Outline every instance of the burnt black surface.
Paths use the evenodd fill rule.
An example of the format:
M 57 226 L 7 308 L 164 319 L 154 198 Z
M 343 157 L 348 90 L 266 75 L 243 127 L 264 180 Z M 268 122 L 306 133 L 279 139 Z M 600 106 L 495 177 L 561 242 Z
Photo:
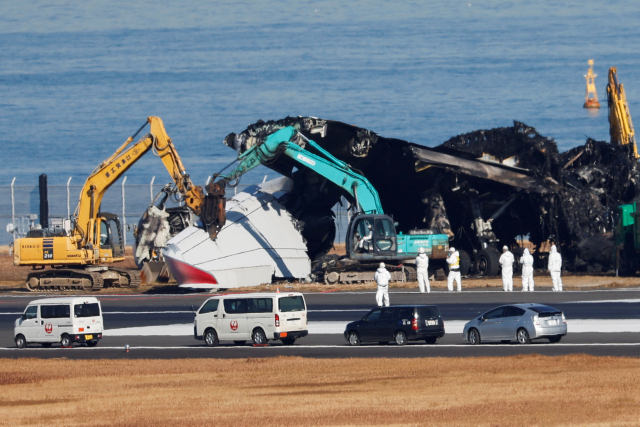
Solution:
M 518 198 L 491 225 L 498 240 L 495 245 L 515 244 L 516 236 L 530 236 L 530 241 L 536 245 L 548 240 L 557 244 L 563 256 L 565 268 L 578 271 L 604 271 L 612 268 L 612 230 L 617 206 L 637 199 L 640 194 L 640 170 L 628 148 L 590 139 L 582 146 L 560 154 L 554 140 L 539 134 L 535 129 L 516 121 L 513 126 L 477 131 L 457 136 L 432 149 L 401 140 L 382 137 L 371 131 L 340 122 L 302 117 L 294 118 L 288 117 L 282 120 L 256 123 L 238 135 L 232 134 L 224 142 L 242 151 L 284 126 L 293 126 L 335 156 L 363 174 L 378 191 L 385 211 L 400 223 L 399 231 L 428 228 L 430 217 L 427 205 L 422 201 L 424 193 L 436 192 L 441 195 L 454 236 L 450 243 L 471 253 L 480 248 L 472 226 L 474 216 L 470 201 L 472 195 L 479 200 L 482 217 L 486 221 L 514 194 Z M 523 190 L 492 180 L 465 175 L 453 166 L 434 165 L 425 169 L 417 167 L 417 159 L 411 151 L 412 146 L 440 152 L 475 161 L 487 153 L 494 158 L 490 164 L 500 168 L 509 168 L 496 162 L 514 157 L 516 171 L 531 176 L 548 185 L 549 191 L 541 193 Z M 318 191 L 309 191 L 310 198 L 297 194 L 294 210 L 299 217 L 314 211 L 325 212 L 341 192 L 327 189 L 323 200 L 327 205 L 318 207 Z M 312 249 L 312 258 L 321 257 L 334 237 L 325 229 L 312 234 L 308 226 L 303 234 Z M 293 161 L 282 156 L 268 166 L 284 175 L 293 177 L 297 187 L 306 192 L 301 183 L 314 180 L 308 176 L 313 172 L 292 176 Z M 324 137 L 315 132 L 319 122 L 326 123 L 326 133 Z M 544 266 L 544 260 L 537 260 L 539 266 Z M 318 176 L 315 181 L 325 181 Z

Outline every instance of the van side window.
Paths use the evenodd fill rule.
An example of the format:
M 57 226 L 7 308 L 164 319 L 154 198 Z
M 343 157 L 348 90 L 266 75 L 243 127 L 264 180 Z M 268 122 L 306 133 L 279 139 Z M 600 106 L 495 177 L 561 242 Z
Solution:
M 293 296 L 289 297 L 283 297 L 279 299 L 279 308 L 280 312 L 286 312 L 305 311 L 305 306 L 304 301 L 302 296 Z
M 248 302 L 248 313 L 271 313 L 273 310 L 273 303 L 272 298 L 251 298 L 247 300 Z
M 224 299 L 224 309 L 227 314 L 239 314 L 247 312 L 246 308 L 246 299 Z
M 98 303 L 91 303 L 89 304 L 80 304 L 74 305 L 74 317 L 95 317 L 100 316 L 100 308 Z
M 24 318 L 27 319 L 37 318 L 37 313 L 38 307 L 36 306 L 28 306 L 24 314 Z
M 380 317 L 380 320 L 391 320 L 393 317 L 393 313 L 394 309 L 387 308 L 382 310 L 382 313 Z
M 413 308 L 402 308 L 398 310 L 398 314 L 396 316 L 397 319 L 413 319 L 414 317 Z
M 70 318 L 70 305 L 41 305 L 41 318 Z
M 219 300 L 218 299 L 214 299 L 206 302 L 201 309 L 200 308 L 199 314 L 203 314 L 212 312 L 216 312 L 218 309 L 219 304 Z

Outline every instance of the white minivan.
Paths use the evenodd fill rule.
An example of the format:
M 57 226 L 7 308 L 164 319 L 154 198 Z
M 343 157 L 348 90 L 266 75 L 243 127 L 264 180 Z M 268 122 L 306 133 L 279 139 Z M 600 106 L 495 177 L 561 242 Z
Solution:
M 194 335 L 196 339 L 203 340 L 207 346 L 217 346 L 220 340 L 228 340 L 240 345 L 244 344 L 247 340 L 252 340 L 255 345 L 266 345 L 269 339 L 280 340 L 286 345 L 293 345 L 297 339 L 308 335 L 308 321 L 306 303 L 303 295 L 297 291 L 292 293 L 261 293 L 222 295 L 213 297 L 205 301 L 197 311 L 194 323 Z
M 103 329 L 103 321 L 100 303 L 96 297 L 78 297 L 74 298 L 50 298 L 35 300 L 29 303 L 21 317 L 14 322 L 14 337 L 17 347 L 23 348 L 29 344 L 40 344 L 44 347 L 49 347 L 54 343 L 59 343 L 64 347 L 69 347 L 74 342 L 86 343 L 90 347 L 94 347 L 102 337 Z

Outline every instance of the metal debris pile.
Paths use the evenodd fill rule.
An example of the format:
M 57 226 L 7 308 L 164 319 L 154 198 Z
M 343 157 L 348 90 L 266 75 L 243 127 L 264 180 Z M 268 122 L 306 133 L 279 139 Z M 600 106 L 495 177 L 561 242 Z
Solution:
M 386 212 L 391 213 L 403 228 L 436 228 L 451 236 L 451 244 L 468 252 L 476 261 L 475 267 L 487 274 L 498 272 L 496 252 L 505 244 L 515 246 L 517 236 L 529 236 L 530 242 L 538 247 L 548 239 L 560 245 L 568 270 L 606 270 L 611 268 L 612 229 L 617 206 L 640 198 L 640 170 L 628 148 L 590 139 L 582 146 L 560 153 L 554 140 L 541 135 L 532 127 L 516 121 L 513 126 L 477 131 L 457 136 L 434 148 L 429 148 L 402 140 L 381 137 L 371 131 L 340 122 L 306 117 L 288 117 L 282 120 L 255 123 L 239 134 L 230 134 L 224 142 L 241 153 L 271 133 L 285 126 L 293 126 L 335 156 L 363 173 L 378 191 Z M 331 208 L 343 194 L 311 171 L 294 171 L 295 163 L 282 156 L 267 167 L 294 179 L 296 190 L 286 205 L 294 217 L 308 223 L 302 233 L 309 246 L 312 260 L 321 258 L 330 247 L 335 232 L 327 222 Z M 323 226 L 316 231 L 314 223 L 304 219 L 316 214 Z

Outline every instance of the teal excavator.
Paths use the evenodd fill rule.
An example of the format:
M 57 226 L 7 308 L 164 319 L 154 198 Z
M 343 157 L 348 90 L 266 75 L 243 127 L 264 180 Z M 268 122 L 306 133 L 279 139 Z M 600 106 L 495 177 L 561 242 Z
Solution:
M 230 172 L 224 175 L 220 173 L 216 174 L 208 186 L 201 221 L 213 240 L 225 223 L 226 186 L 257 166 L 271 162 L 279 156 L 284 155 L 294 160 L 299 165 L 310 169 L 346 191 L 351 198 L 351 202 L 355 212 L 352 216 L 348 227 L 346 239 L 346 256 L 323 268 L 324 283 L 352 283 L 372 280 L 379 262 L 385 262 L 392 276 L 392 281 L 416 281 L 415 268 L 406 265 L 406 261 L 415 259 L 421 246 L 430 259 L 446 259 L 449 247 L 448 235 L 442 234 L 427 234 L 414 230 L 406 234 L 396 232 L 397 223 L 389 216 L 384 213 L 378 193 L 367 179 L 355 171 L 346 163 L 336 158 L 313 141 L 305 137 L 292 127 L 286 127 L 268 136 L 260 143 L 238 156 L 238 165 Z M 306 150 L 307 144 L 317 151 L 319 155 Z

